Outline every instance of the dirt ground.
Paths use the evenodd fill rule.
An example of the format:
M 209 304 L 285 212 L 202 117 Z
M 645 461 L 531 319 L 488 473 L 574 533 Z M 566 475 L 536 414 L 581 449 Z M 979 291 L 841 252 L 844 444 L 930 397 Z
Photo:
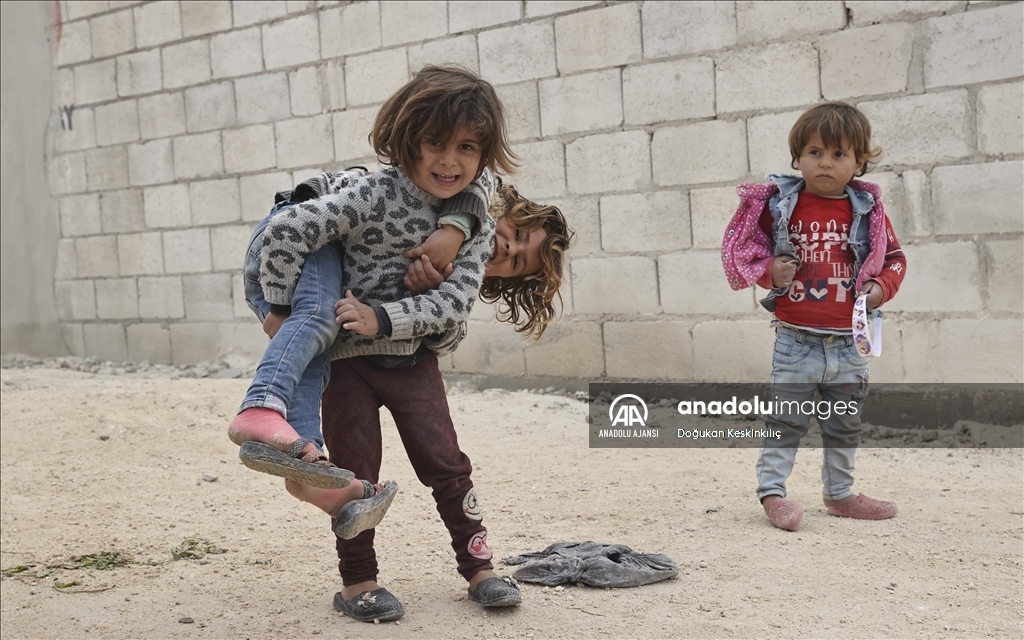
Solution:
M 654 450 L 588 448 L 585 402 L 557 395 L 453 387 L 448 398 L 463 448 L 474 462 L 474 479 L 496 558 L 542 549 L 553 542 L 593 540 L 671 556 L 681 567 L 677 578 L 637 589 L 547 588 L 524 584 L 524 605 L 509 611 L 485 612 L 467 599 L 447 537 L 428 491 L 417 482 L 388 417 L 384 429 L 385 456 L 382 477 L 398 480 L 402 489 L 377 535 L 382 583 L 404 602 L 408 614 L 398 623 L 376 625 L 354 622 L 333 611 L 330 599 L 341 588 L 328 518 L 285 494 L 281 481 L 242 467 L 225 428 L 247 386 L 246 378 L 191 378 L 168 368 L 135 372 L 104 366 L 95 373 L 44 367 L 3 368 L 0 386 L 0 546 L 4 575 L 0 584 L 2 638 L 309 638 L 636 638 L 693 637 L 943 638 L 1024 637 L 1024 592 L 1022 586 L 1024 463 L 1021 449 L 863 449 L 858 453 L 857 489 L 898 502 L 899 517 L 884 522 L 854 521 L 826 516 L 820 500 L 820 451 L 802 451 L 789 484 L 791 495 L 808 507 L 800 532 L 772 529 L 753 497 L 756 449 Z M 129 557 L 131 563 L 107 570 L 72 567 L 105 558 Z M 212 554 L 175 560 L 172 552 L 191 540 Z

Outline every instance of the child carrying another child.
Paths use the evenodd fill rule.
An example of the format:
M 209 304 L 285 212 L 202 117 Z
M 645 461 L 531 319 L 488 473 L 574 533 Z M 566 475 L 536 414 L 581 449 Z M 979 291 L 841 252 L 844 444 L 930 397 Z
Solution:
M 788 137 L 793 166 L 802 176 L 769 174 L 767 184 L 743 184 L 736 189 L 742 201 L 725 232 L 721 254 L 729 285 L 736 291 L 756 284 L 771 291 L 760 304 L 774 313 L 775 340 L 771 379 L 773 399 L 803 403 L 813 399 L 816 390 L 827 403 L 854 402 L 861 408 L 868 391 L 868 360 L 859 353 L 852 334 L 855 299 L 864 296 L 871 315 L 878 316 L 877 308 L 894 297 L 905 274 L 906 260 L 881 203 L 881 189 L 875 184 L 858 180 L 882 151 L 871 146 L 871 126 L 860 110 L 842 102 L 830 102 L 814 106 L 799 117 Z M 862 429 L 860 410 L 855 413 L 830 411 L 816 416 L 823 432 L 822 496 L 829 515 L 866 519 L 889 519 L 897 514 L 896 504 L 852 493 L 854 457 Z M 758 497 L 772 525 L 791 531 L 798 528 L 805 508 L 801 503 L 786 498 L 786 481 L 793 469 L 799 438 L 808 432 L 810 415 L 782 412 L 765 415 L 766 427 L 782 431 L 781 444 L 764 444 L 757 465 Z

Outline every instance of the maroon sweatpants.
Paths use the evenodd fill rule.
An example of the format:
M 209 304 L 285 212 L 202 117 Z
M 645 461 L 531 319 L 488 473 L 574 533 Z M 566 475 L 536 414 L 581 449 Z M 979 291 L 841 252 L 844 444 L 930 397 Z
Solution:
M 413 366 L 389 369 L 377 366 L 360 357 L 333 361 L 329 386 L 321 399 L 323 432 L 332 463 L 353 472 L 357 478 L 378 482 L 382 456 L 382 444 L 379 410 L 382 405 L 390 410 L 412 466 L 421 483 L 431 488 L 440 515 L 451 536 L 460 574 L 468 580 L 479 571 L 492 568 L 491 553 L 470 477 L 472 466 L 470 460 L 459 448 L 436 358 L 430 358 Z M 375 530 L 367 530 L 351 540 L 336 539 L 340 573 L 345 586 L 377 578 L 378 568 L 373 545 Z

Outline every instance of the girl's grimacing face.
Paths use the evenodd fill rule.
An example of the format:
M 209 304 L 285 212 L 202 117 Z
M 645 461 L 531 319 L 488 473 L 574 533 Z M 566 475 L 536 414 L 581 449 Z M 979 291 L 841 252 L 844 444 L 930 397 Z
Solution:
M 512 225 L 505 216 L 496 221 L 495 243 L 491 256 L 485 265 L 485 275 L 489 277 L 520 277 L 535 273 L 541 268 L 540 249 L 548 233 L 541 228 L 530 231 L 522 230 Z
M 845 187 L 860 170 L 863 163 L 858 162 L 854 151 L 847 140 L 842 140 L 842 147 L 826 147 L 819 134 L 815 133 L 808 141 L 802 150 L 797 165 L 806 184 L 805 189 L 812 194 L 824 196 L 841 196 L 845 191 Z
M 434 196 L 444 200 L 461 192 L 470 184 L 477 174 L 481 158 L 481 145 L 476 135 L 465 128 L 459 128 L 451 138 L 446 141 L 429 140 L 423 137 L 420 142 L 420 158 L 407 174 L 415 185 Z

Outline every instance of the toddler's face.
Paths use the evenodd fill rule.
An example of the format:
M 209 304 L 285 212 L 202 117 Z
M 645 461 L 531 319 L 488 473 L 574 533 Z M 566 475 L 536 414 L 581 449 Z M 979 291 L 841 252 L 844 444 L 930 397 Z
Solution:
M 481 156 L 481 145 L 476 135 L 461 127 L 448 141 L 439 141 L 422 139 L 420 143 L 420 158 L 408 173 L 413 183 L 425 191 L 441 199 L 447 199 L 459 193 L 466 188 L 475 177 L 479 168 Z
M 814 134 L 804 147 L 798 160 L 797 165 L 806 183 L 805 190 L 816 195 L 829 196 L 839 196 L 844 193 L 845 187 L 860 170 L 863 163 L 859 163 L 851 146 L 844 140 L 841 147 L 826 147 L 818 134 Z
M 547 235 L 546 231 L 542 228 L 531 231 L 522 230 L 512 225 L 505 216 L 497 219 L 495 234 L 495 244 L 491 256 L 485 266 L 485 275 L 492 277 L 516 277 L 529 275 L 538 271 L 541 267 L 540 249 Z

